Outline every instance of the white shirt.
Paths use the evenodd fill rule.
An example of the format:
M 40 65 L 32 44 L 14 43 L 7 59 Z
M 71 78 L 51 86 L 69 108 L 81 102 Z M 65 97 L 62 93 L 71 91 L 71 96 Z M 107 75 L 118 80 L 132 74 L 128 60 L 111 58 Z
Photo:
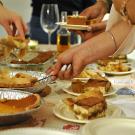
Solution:
M 121 44 L 117 51 L 113 54 L 113 56 L 122 55 L 128 54 L 128 53 L 132 52 L 135 48 L 135 27 L 134 25 L 130 31 L 127 36 Z M 106 31 L 108 30 L 115 24 L 121 20 L 122 20 L 122 18 L 120 14 L 116 11 L 114 5 L 113 5 L 111 10 L 109 19 L 107 25 Z

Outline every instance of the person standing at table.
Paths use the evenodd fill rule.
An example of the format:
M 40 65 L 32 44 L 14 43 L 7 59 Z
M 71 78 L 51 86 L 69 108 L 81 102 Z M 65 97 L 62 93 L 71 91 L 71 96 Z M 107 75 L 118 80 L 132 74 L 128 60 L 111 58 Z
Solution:
M 48 73 L 51 73 L 51 75 L 58 77 L 62 79 L 68 79 L 72 78 L 76 76 L 83 70 L 86 65 L 96 61 L 97 60 L 110 56 L 114 56 L 123 55 L 127 54 L 131 52 L 135 49 L 135 11 L 134 13 L 135 4 L 134 0 L 113 0 L 114 4 L 112 7 L 109 20 L 107 26 L 106 31 L 86 41 L 79 46 L 77 47 L 72 48 L 66 51 L 59 56 L 56 63 L 53 67 L 48 70 Z M 68 65 L 72 65 L 69 67 L 65 69 L 67 70 L 61 70 L 64 64 Z
M 95 6 L 96 7 L 92 8 L 96 10 L 96 8 L 100 9 L 101 13 L 104 14 L 107 12 L 106 7 L 106 2 L 103 1 L 105 0 L 100 1 L 92 0 L 32 0 L 32 4 L 31 5 L 33 8 L 31 20 L 29 25 L 30 27 L 30 35 L 31 39 L 38 40 L 40 44 L 41 43 L 45 43 L 49 42 L 47 41 L 48 37 L 47 39 L 47 35 L 42 29 L 40 23 L 40 15 L 42 4 L 47 3 L 54 3 L 58 4 L 60 14 L 61 12 L 62 11 L 67 11 L 69 15 L 71 15 L 73 11 L 78 11 L 79 13 L 83 11 L 86 8 L 95 4 Z M 55 31 L 52 35 L 52 44 L 55 44 L 56 42 L 56 33 Z
M 5 29 L 8 34 L 13 36 L 18 35 L 23 39 L 25 39 L 25 34 L 27 31 L 27 25 L 25 24 L 20 16 L 14 12 L 6 8 L 0 0 L 0 25 L 2 25 Z

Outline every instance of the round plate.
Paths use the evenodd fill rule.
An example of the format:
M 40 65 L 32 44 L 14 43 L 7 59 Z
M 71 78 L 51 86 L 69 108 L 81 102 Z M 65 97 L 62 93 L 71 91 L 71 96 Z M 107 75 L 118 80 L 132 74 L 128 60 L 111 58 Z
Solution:
M 104 118 L 100 118 L 102 119 L 93 120 L 89 123 L 84 126 L 81 132 L 81 135 L 135 135 L 135 120 L 127 119 L 116 119 L 108 118 L 110 119 Z
M 73 92 L 71 88 L 69 87 L 67 88 L 63 88 L 62 90 L 67 93 L 74 96 L 79 96 L 84 93 L 79 93 Z M 107 92 L 108 93 L 103 94 L 103 96 L 110 96 L 115 94 L 116 93 L 116 89 L 115 91 L 112 87 L 112 89 Z
M 0 114 L 0 125 L 4 125 L 15 124 L 26 120 L 34 113 L 40 109 L 44 102 L 45 101 L 41 100 L 40 105 L 38 107 L 28 110 L 25 111 L 12 114 Z M 15 100 L 19 99 L 24 98 L 32 94 L 32 93 L 27 92 L 23 91 L 16 90 L 10 89 L 2 89 L 4 90 L 0 90 L 0 100 L 3 99 L 17 99 Z
M 86 25 L 73 25 L 61 22 L 57 22 L 56 24 L 68 29 L 75 30 L 88 30 L 88 27 L 90 26 Z
M 12 129 L 4 131 L 2 131 L 1 130 L 0 135 L 73 135 L 73 134 L 62 131 L 54 130 L 55 129 L 50 129 L 36 128 L 19 128 L 17 129 Z
M 101 71 L 108 75 L 125 75 L 130 74 L 135 72 L 135 69 L 132 69 L 132 70 L 125 72 L 115 72 L 105 71 Z
M 21 88 L 13 88 L 11 89 L 21 90 L 30 92 L 35 93 L 37 93 L 43 90 L 50 79 L 48 78 L 44 79 L 43 80 L 38 82 L 38 84 L 31 87 Z M 39 80 L 46 77 L 46 74 L 43 72 L 34 71 L 20 70 L 15 70 L 17 71 L 12 71 L 10 74 L 11 77 L 16 75 L 17 73 L 21 73 L 28 74 L 32 76 L 37 78 Z M 5 88 L 10 90 L 11 88 Z M 3 88 L 0 88 L 1 91 Z
M 88 123 L 92 120 L 80 120 L 76 118 L 74 112 L 70 110 L 66 104 L 61 101 L 54 107 L 53 111 L 54 115 L 61 119 L 72 122 L 79 123 Z M 110 104 L 109 103 L 108 108 L 106 112 L 106 117 L 121 117 L 123 114 L 122 110 L 118 107 L 115 105 Z

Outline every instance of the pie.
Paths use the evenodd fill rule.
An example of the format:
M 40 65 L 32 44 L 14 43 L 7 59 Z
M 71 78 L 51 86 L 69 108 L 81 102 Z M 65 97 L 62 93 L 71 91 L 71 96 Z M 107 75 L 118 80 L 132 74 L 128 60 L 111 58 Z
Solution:
M 22 40 L 21 38 L 17 37 L 7 36 L 9 37 L 2 38 L 0 39 L 1 51 L 3 52 L 3 56 L 6 57 L 7 57 L 11 54 L 9 53 L 18 53 L 16 54 L 15 54 L 17 58 L 18 56 L 20 58 L 24 56 L 27 50 L 28 44 L 28 40 Z M 16 52 L 15 51 L 16 48 Z
M 11 63 L 16 64 L 40 64 L 46 62 L 46 61 L 54 56 L 53 53 L 53 51 L 47 51 L 45 52 L 38 52 L 38 55 L 32 59 L 28 61 L 23 60 L 19 61 L 15 60 L 12 60 Z
M 0 114 L 15 114 L 21 112 L 27 111 L 35 108 L 39 106 L 40 104 L 40 96 L 37 94 L 32 94 L 24 98 L 20 99 L 1 99 L 0 102 Z
M 5 69 L 4 71 L 0 71 L 0 88 L 24 88 L 31 87 L 35 85 L 36 85 L 37 78 L 32 76 L 28 74 L 20 73 L 15 74 L 17 75 L 11 76 L 10 77 L 9 71 L 8 73 Z

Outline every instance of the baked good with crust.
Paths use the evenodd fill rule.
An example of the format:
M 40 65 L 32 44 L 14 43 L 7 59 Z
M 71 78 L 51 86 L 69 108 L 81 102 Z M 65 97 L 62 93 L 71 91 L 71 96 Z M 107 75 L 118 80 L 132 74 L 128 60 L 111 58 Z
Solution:
M 131 70 L 131 67 L 125 64 L 118 62 L 108 62 L 110 63 L 106 63 L 108 64 L 104 66 L 99 65 L 98 68 L 103 71 L 112 72 L 126 72 Z
M 37 78 L 32 76 L 28 74 L 20 73 L 15 74 L 17 75 L 11 76 L 10 76 L 9 72 L 5 70 L 4 71 L 0 71 L 0 88 L 24 88 L 31 87 L 35 85 L 36 85 Z
M 101 21 L 100 18 L 92 19 L 87 19 L 87 17 L 86 16 L 82 16 L 78 15 L 79 16 L 72 15 L 74 16 L 67 16 L 67 24 L 74 25 L 91 25 Z
M 85 17 L 87 16 L 67 16 L 67 24 L 76 25 L 86 25 L 87 18 Z
M 24 98 L 20 99 L 4 99 L 0 100 L 0 114 L 15 114 L 21 112 L 27 111 L 35 108 L 39 106 L 40 104 L 40 96 L 37 94 L 32 94 Z
M 80 75 L 75 78 L 88 78 L 101 80 L 105 80 L 107 79 L 100 74 L 100 73 L 90 69 L 84 69 L 80 74 Z
M 52 57 L 53 57 L 53 51 L 48 51 L 44 52 L 39 52 L 37 56 L 29 61 L 27 62 L 31 64 L 36 64 L 43 63 Z
M 105 116 L 106 108 L 107 110 L 107 106 L 104 96 L 103 98 L 103 94 L 99 91 L 93 90 L 94 91 L 90 91 L 83 94 L 74 99 L 72 98 L 68 98 L 64 100 L 64 102 L 69 108 L 69 109 L 73 111 L 77 119 L 82 120 L 87 120 L 95 118 L 103 117 Z
M 111 84 L 110 81 L 106 80 L 91 79 L 87 80 L 89 81 L 83 82 L 79 80 L 76 80 L 72 81 L 71 88 L 73 92 L 78 93 L 82 93 L 93 90 L 98 90 L 102 92 L 104 94 L 108 92 L 111 88 Z
M 116 57 L 108 57 L 97 61 L 97 65 L 98 64 L 102 66 L 105 66 L 109 63 L 113 62 L 118 63 L 127 63 L 128 61 L 127 56 L 125 55 L 120 55 Z
M 27 61 L 23 60 L 19 61 L 15 60 L 12 60 L 11 63 L 16 64 L 40 64 L 45 62 L 54 56 L 53 51 L 48 51 L 44 52 L 38 52 L 38 55 L 33 58 L 32 59 Z
M 19 58 L 21 58 L 26 54 L 28 46 L 28 40 L 22 40 L 22 39 L 18 37 L 8 36 L 9 37 L 1 38 L 0 41 L 1 47 L 3 54 L 4 57 L 6 57 L 10 56 L 11 52 L 14 53 L 16 53 L 15 56 Z M 16 52 L 14 52 L 14 49 L 17 49 Z

